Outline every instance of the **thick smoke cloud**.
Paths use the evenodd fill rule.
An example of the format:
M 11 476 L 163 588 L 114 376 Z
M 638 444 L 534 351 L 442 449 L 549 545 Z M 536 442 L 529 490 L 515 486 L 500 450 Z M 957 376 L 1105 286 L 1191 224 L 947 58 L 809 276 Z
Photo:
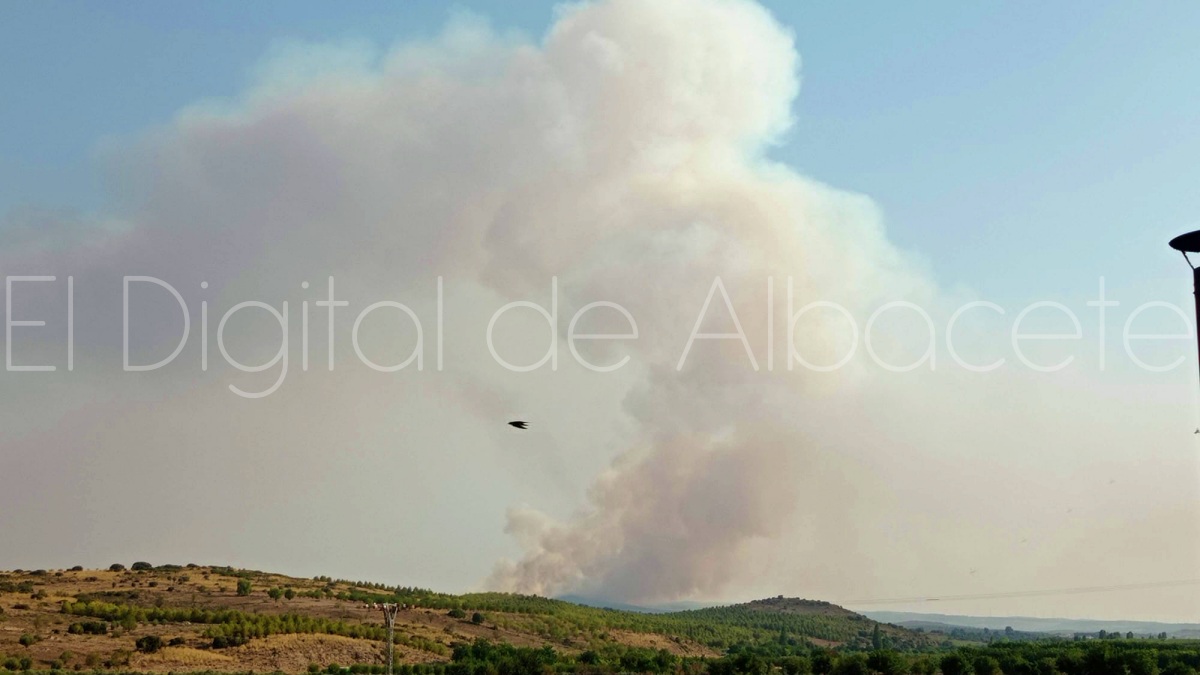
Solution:
M 768 149 L 790 131 L 800 61 L 791 35 L 757 4 L 727 0 L 615 0 L 563 7 L 541 43 L 497 35 L 478 19 L 459 17 L 434 41 L 402 44 L 384 55 L 299 45 L 262 69 L 264 81 L 239 100 L 187 109 L 164 127 L 109 149 L 112 211 L 93 222 L 35 210 L 10 216 L 2 263 L 7 273 L 75 276 L 77 371 L 16 378 L 4 390 L 0 526 L 10 541 L 0 565 L 54 567 L 87 550 L 99 564 L 138 555 L 453 587 L 475 578 L 494 589 L 644 602 L 780 592 L 832 599 L 978 590 L 965 570 L 986 567 L 988 589 L 1108 584 L 1131 564 L 1121 525 L 1150 518 L 1195 534 L 1185 507 L 1187 462 L 1161 448 L 1147 458 L 1177 471 L 1124 475 L 1137 489 L 1114 498 L 1090 495 L 1119 461 L 1117 447 L 1148 445 L 1140 430 L 1106 425 L 1087 382 L 1039 383 L 1008 377 L 886 373 L 855 361 L 835 374 L 786 369 L 788 278 L 796 308 L 815 300 L 839 302 L 861 321 L 880 303 L 903 298 L 937 309 L 952 299 L 887 238 L 871 200 L 817 183 L 768 158 Z M 218 315 L 243 299 L 290 305 L 289 373 L 276 394 L 252 403 L 231 395 L 227 385 L 264 389 L 280 371 L 240 374 L 219 361 L 201 373 L 198 334 L 190 339 L 176 364 L 152 374 L 120 374 L 121 276 L 154 275 L 181 289 L 196 327 L 201 299 Z M 638 340 L 588 344 L 582 354 L 596 363 L 630 362 L 618 372 L 600 375 L 579 367 L 560 343 L 561 369 L 511 374 L 493 362 L 481 339 L 492 311 L 513 299 L 549 305 L 553 277 L 558 279 L 560 341 L 574 312 L 593 301 L 619 302 L 637 320 Z M 381 299 L 408 302 L 425 325 L 425 371 L 383 375 L 357 364 L 347 341 L 355 314 Z M 171 302 L 139 304 L 133 356 L 148 363 L 169 353 L 181 330 Z M 338 369 L 328 373 L 325 311 L 313 307 L 309 372 L 300 368 L 299 304 L 323 298 L 328 275 L 351 305 L 336 318 Z M 845 351 L 846 325 L 836 314 L 813 313 L 798 324 L 796 344 L 813 363 L 835 363 Z M 499 346 L 515 363 L 535 362 L 545 350 L 545 324 L 530 312 L 505 324 Z M 231 351 L 250 364 L 271 358 L 280 329 L 262 313 L 231 330 Z M 403 361 L 415 339 L 411 325 L 392 317 L 363 332 L 377 362 Z M 1182 535 L 1173 554 L 1138 557 L 1140 577 L 1186 578 L 1200 556 Z M 707 294 L 716 290 L 702 332 L 734 330 L 721 293 L 727 291 L 754 356 L 737 340 L 697 340 L 676 369 Z M 876 348 L 901 363 L 921 354 L 921 323 L 879 330 Z M 20 345 L 24 360 L 61 359 L 61 321 Z M 436 277 L 445 280 L 445 371 L 433 365 Z M 28 288 L 17 302 L 21 317 L 61 303 L 61 292 Z M 627 331 L 615 314 L 597 313 L 587 331 Z M 518 415 L 531 419 L 531 433 L 513 435 L 502 422 Z M 37 551 L 37 565 L 11 552 Z

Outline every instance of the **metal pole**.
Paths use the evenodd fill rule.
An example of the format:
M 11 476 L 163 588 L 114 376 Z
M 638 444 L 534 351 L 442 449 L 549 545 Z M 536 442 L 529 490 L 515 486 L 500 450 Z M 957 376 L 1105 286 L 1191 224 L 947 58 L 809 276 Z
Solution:
M 1197 341 L 1198 359 L 1200 359 L 1200 267 L 1193 267 L 1193 277 L 1195 305 L 1197 324 Z M 1197 433 L 1200 433 L 1200 427 L 1197 427 Z
M 399 605 L 394 603 L 385 603 L 382 606 L 388 631 L 388 652 L 387 675 L 393 675 L 394 651 L 394 626 L 396 617 L 399 609 Z

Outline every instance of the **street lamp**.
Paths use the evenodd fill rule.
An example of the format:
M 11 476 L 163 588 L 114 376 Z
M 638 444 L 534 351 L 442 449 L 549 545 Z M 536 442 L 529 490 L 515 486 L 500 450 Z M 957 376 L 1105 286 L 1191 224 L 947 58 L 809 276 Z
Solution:
M 1174 237 L 1169 243 L 1172 248 L 1181 252 L 1193 271 L 1193 280 L 1197 321 L 1197 338 L 1198 354 L 1200 354 L 1200 268 L 1193 264 L 1187 254 L 1191 253 L 1200 254 L 1200 230 Z M 1200 428 L 1196 428 L 1196 434 L 1200 434 Z

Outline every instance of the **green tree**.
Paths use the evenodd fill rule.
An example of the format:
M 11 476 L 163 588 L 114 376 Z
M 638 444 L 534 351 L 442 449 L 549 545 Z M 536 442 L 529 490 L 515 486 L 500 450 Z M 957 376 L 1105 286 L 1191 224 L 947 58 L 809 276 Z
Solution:
M 940 664 L 940 669 L 943 675 L 964 675 L 969 672 L 969 665 L 962 655 L 956 652 L 948 654 L 941 659 Z
M 1154 652 L 1147 650 L 1139 650 L 1127 654 L 1125 658 L 1125 665 L 1131 675 L 1158 675 L 1159 671 L 1157 659 Z
M 875 650 L 868 657 L 868 665 L 873 671 L 882 675 L 902 675 L 906 670 L 904 661 L 897 653 L 891 650 Z
M 867 659 L 865 655 L 861 654 L 846 654 L 839 658 L 837 663 L 832 671 L 833 675 L 870 675 L 871 670 L 867 663 Z
M 280 600 L 284 594 L 283 590 L 277 587 L 271 587 L 268 592 L 268 596 L 272 599 L 276 601 Z
M 972 664 L 974 672 L 978 675 L 998 675 L 1000 672 L 1000 667 L 998 661 L 993 657 L 985 655 L 980 655 L 975 658 Z
M 764 675 L 769 669 L 769 664 L 758 655 L 749 650 L 745 650 L 737 654 L 733 659 L 734 671 L 742 675 Z M 621 664 L 624 668 L 624 659 Z
M 807 675 L 812 672 L 812 666 L 809 659 L 799 656 L 790 656 L 782 659 L 779 665 L 785 675 Z
M 915 675 L 935 675 L 938 670 L 938 665 L 935 657 L 927 655 L 915 659 L 911 665 L 910 670 Z
M 1054 658 L 1048 656 L 1039 660 L 1035 666 L 1034 671 L 1037 675 L 1059 675 L 1060 672 L 1057 667 L 1057 664 Z
M 1162 671 L 1162 675 L 1196 675 L 1198 670 L 1181 661 L 1176 660 L 1167 665 Z
M 239 596 L 250 596 L 252 588 L 251 582 L 247 579 L 242 578 L 238 580 L 237 584 L 236 593 Z
M 819 650 L 811 655 L 812 672 L 817 675 L 826 675 L 832 672 L 835 663 L 834 656 L 828 650 Z

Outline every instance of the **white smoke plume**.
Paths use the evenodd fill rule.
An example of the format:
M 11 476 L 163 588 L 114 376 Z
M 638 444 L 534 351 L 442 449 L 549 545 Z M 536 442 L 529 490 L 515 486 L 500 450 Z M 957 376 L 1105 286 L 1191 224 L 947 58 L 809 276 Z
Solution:
M 1127 499 L 1086 501 L 1080 467 L 1112 456 L 1073 452 L 1097 440 L 1132 441 L 1133 431 L 1099 427 L 1078 439 L 1070 424 L 1095 413 L 1039 409 L 1042 384 L 884 373 L 854 362 L 834 374 L 786 369 L 788 278 L 796 308 L 818 299 L 838 302 L 861 320 L 883 301 L 906 298 L 936 308 L 948 299 L 917 265 L 888 241 L 872 201 L 815 182 L 768 158 L 769 148 L 789 132 L 801 74 L 793 37 L 762 8 L 744 0 L 611 0 L 564 6 L 541 43 L 496 34 L 477 18 L 459 17 L 434 41 L 402 44 L 383 55 L 302 46 L 261 71 L 265 80 L 239 100 L 190 108 L 162 128 L 108 150 L 113 208 L 95 223 L 29 213 L 12 216 L 2 263 L 7 273 L 75 276 L 77 371 L 19 380 L 5 391 L 0 528 L 10 540 L 0 564 L 30 567 L 14 550 L 61 558 L 86 549 L 98 557 L 191 558 L 287 569 L 301 559 L 310 571 L 444 586 L 482 578 L 496 590 L 648 601 L 754 592 L 766 578 L 774 591 L 837 599 L 857 593 L 911 595 L 914 588 L 971 589 L 964 570 L 1013 555 L 1018 538 L 1083 527 L 1063 520 L 1067 504 L 1106 515 L 1089 533 L 1026 553 L 1027 567 L 997 566 L 988 579 L 998 586 L 1078 586 L 1080 559 L 1101 584 L 1127 566 L 1116 521 L 1154 517 L 1195 529 L 1178 504 L 1186 483 L 1129 474 L 1153 487 Z M 264 389 L 280 369 L 247 376 L 219 364 L 200 374 L 199 337 L 189 340 L 179 362 L 152 375 L 111 375 L 121 346 L 121 275 L 155 275 L 182 289 L 196 327 L 201 296 L 219 313 L 240 300 L 291 301 L 289 371 L 276 394 L 252 403 L 231 396 L 227 385 Z M 553 277 L 559 289 L 559 340 L 575 310 L 599 300 L 621 303 L 637 321 L 638 339 L 587 345 L 582 354 L 596 364 L 631 359 L 618 373 L 600 374 L 578 368 L 560 343 L 561 370 L 510 374 L 490 359 L 479 338 L 494 308 L 520 298 L 548 306 Z M 343 361 L 327 372 L 324 310 L 313 309 L 309 372 L 299 369 L 298 305 L 322 298 L 327 275 L 353 305 L 335 320 L 342 360 L 353 316 L 370 302 L 393 298 L 410 303 L 425 323 L 425 371 L 383 375 Z M 812 363 L 833 363 L 845 352 L 846 326 L 836 313 L 813 312 L 798 323 L 795 344 Z M 231 349 L 249 364 L 270 358 L 280 329 L 269 319 L 234 331 Z M 527 316 L 501 340 L 512 362 L 529 363 L 544 353 L 545 323 Z M 133 356 L 145 363 L 169 354 L 180 326 L 165 319 L 140 323 Z M 415 337 L 400 320 L 364 338 L 377 363 L 403 360 Z M 720 279 L 701 331 L 733 331 L 722 288 L 750 342 L 697 340 L 677 370 L 702 304 Z M 432 305 L 437 275 L 446 282 L 446 371 L 434 368 Z M 926 339 L 919 328 L 881 331 L 875 348 L 911 362 Z M 1200 558 L 1184 537 L 1176 554 L 1138 558 L 1165 577 L 1182 577 Z M 21 344 L 23 360 L 61 358 L 58 340 Z M 531 433 L 497 435 L 515 414 L 531 418 Z M 33 317 L 44 298 L 28 287 L 17 313 Z M 623 331 L 616 314 L 599 314 L 592 331 Z M 574 488 L 600 470 L 580 507 Z M 1047 490 L 1037 478 L 1065 479 Z

